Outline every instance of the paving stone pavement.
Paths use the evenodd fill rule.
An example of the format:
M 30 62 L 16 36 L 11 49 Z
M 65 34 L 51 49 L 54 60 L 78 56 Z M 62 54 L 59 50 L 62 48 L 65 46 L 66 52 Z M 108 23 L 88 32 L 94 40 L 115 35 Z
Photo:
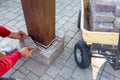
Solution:
M 52 65 L 48 67 L 36 61 L 32 58 L 27 59 L 23 59 L 19 60 L 15 66 L 3 76 L 5 77 L 9 77 L 11 76 L 17 78 L 22 78 L 26 80 L 120 80 L 120 70 L 114 71 L 108 63 L 103 59 L 92 58 L 92 62 L 89 68 L 85 69 L 83 69 L 79 68 L 75 62 L 73 52 L 75 43 L 79 41 L 81 38 L 81 33 L 79 29 L 78 31 L 77 25 L 77 21 L 78 13 L 80 9 L 80 0 L 56 0 L 56 31 L 63 31 L 61 32 L 65 33 L 65 41 L 64 50 L 58 58 L 54 61 Z M 27 33 L 25 22 L 21 5 L 21 1 L 19 0 L 0 0 L 0 24 L 2 24 L 6 26 L 9 29 L 13 31 L 19 30 L 20 29 L 26 32 Z M 1 38 L 0 39 L 0 49 L 1 51 L 3 47 L 10 46 L 19 45 L 18 41 L 6 38 L 5 39 Z

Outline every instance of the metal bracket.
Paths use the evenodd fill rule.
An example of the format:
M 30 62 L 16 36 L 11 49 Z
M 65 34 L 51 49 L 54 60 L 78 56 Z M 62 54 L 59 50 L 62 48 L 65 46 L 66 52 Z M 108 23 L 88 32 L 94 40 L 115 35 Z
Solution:
M 119 33 L 119 37 L 117 49 L 114 49 L 110 48 L 112 49 L 107 48 L 103 48 L 102 45 L 97 44 L 99 45 L 94 47 L 96 48 L 97 51 L 98 49 L 98 54 L 101 55 L 103 55 L 103 57 L 97 56 L 91 56 L 93 57 L 102 58 L 106 58 L 107 60 L 113 68 L 115 70 L 120 69 L 120 31 Z M 115 54 L 109 54 L 106 52 L 111 52 L 112 53 L 113 52 Z

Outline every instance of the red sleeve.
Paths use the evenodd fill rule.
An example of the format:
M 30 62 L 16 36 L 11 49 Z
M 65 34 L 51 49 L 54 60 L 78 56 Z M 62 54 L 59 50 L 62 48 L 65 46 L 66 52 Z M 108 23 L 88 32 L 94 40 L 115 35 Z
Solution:
M 3 26 L 1 24 L 0 27 L 0 36 L 3 37 L 7 37 L 11 32 Z
M 4 75 L 8 70 L 12 68 L 15 64 L 21 57 L 21 53 L 19 52 L 15 52 L 11 54 L 4 57 L 0 58 L 0 76 Z

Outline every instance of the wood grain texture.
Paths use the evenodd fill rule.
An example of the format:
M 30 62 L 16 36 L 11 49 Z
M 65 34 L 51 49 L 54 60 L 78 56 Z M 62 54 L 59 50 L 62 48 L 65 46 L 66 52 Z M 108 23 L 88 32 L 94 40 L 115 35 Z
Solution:
M 33 40 L 35 40 L 40 43 L 46 46 L 47 46 L 54 40 L 55 36 L 55 0 L 21 0 L 24 14 L 27 27 L 28 35 L 32 37 Z

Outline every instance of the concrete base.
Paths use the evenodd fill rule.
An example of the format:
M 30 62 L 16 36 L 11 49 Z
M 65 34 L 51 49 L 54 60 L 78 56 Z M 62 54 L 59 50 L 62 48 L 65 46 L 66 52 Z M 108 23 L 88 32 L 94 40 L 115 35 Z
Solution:
M 42 46 L 37 44 L 38 50 L 33 54 L 33 58 L 38 61 L 48 66 L 51 65 L 51 64 L 60 54 L 63 50 L 64 48 L 64 35 L 61 33 L 57 33 L 56 36 L 55 40 L 51 43 L 49 47 L 46 48 Z

